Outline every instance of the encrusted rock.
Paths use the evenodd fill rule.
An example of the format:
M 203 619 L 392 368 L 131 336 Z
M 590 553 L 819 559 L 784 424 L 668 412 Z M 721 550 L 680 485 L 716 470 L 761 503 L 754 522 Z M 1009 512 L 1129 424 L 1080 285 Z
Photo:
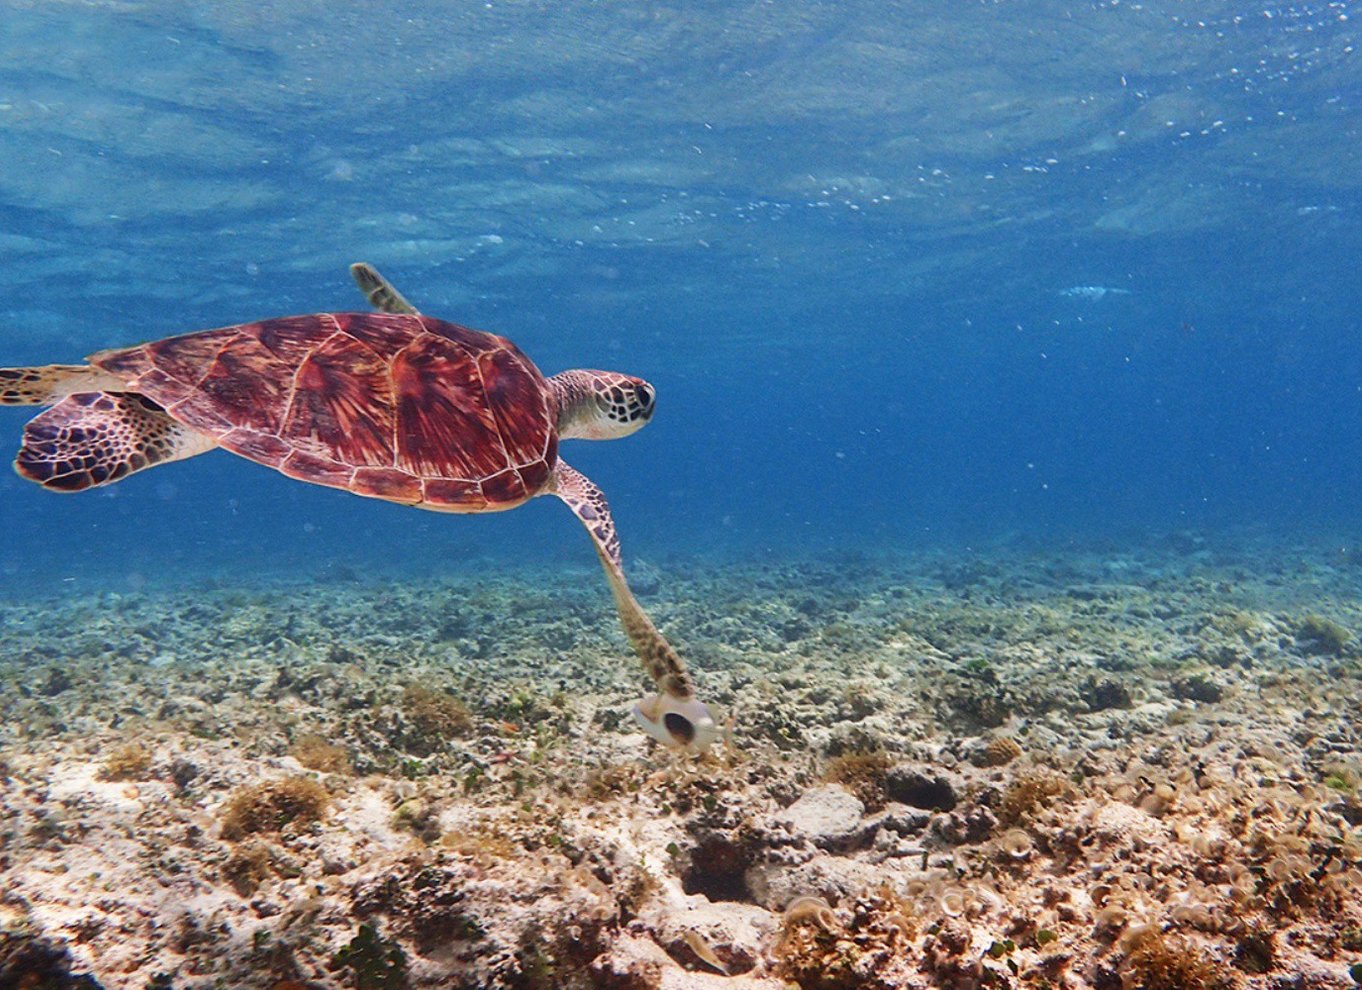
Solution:
M 652 932 L 652 938 L 666 949 L 673 959 L 692 969 L 705 970 L 708 964 L 700 955 L 700 951 L 709 951 L 731 975 L 749 972 L 758 965 L 764 947 L 769 945 L 777 935 L 778 917 L 758 906 L 728 901 L 711 902 L 702 897 L 687 898 L 687 909 L 680 911 L 675 903 L 658 902 L 639 916 Z
M 932 822 L 932 830 L 937 836 L 954 845 L 983 841 L 994 829 L 997 824 L 997 818 L 989 808 L 980 805 L 960 809 L 935 817 Z
M 903 836 L 914 836 L 920 834 L 928 825 L 932 816 L 930 812 L 920 809 L 914 809 L 898 805 L 893 805 L 870 821 L 879 825 L 880 830 Z
M 1225 692 L 1224 688 L 1204 672 L 1192 672 L 1175 678 L 1169 683 L 1173 696 L 1181 700 L 1189 700 L 1204 703 L 1216 703 L 1223 699 Z

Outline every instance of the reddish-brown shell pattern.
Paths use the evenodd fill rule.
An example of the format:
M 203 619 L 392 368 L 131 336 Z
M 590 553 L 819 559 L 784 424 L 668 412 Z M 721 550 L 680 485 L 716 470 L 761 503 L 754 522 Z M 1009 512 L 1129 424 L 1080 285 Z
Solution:
M 148 397 L 185 425 L 216 438 L 222 447 L 298 479 L 402 503 L 458 511 L 490 511 L 514 507 L 542 490 L 556 462 L 557 434 L 549 389 L 540 371 L 507 339 L 419 315 L 371 313 L 329 313 L 281 318 L 179 336 L 133 348 L 101 352 L 90 362 L 127 380 L 127 389 Z

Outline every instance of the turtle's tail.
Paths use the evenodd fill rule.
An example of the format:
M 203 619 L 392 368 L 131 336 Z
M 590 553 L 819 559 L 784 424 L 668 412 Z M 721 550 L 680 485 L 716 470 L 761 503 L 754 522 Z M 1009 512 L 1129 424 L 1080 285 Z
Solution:
M 47 365 L 34 367 L 0 368 L 0 405 L 54 405 L 71 394 L 124 388 L 122 381 L 109 373 L 90 365 Z

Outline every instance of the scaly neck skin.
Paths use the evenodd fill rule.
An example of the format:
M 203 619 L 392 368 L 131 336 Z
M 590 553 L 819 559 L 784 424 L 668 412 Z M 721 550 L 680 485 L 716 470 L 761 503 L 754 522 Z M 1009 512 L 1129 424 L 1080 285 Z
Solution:
M 600 439 L 593 427 L 599 413 L 594 397 L 593 376 L 585 372 L 576 370 L 562 372 L 549 378 L 548 382 L 556 401 L 557 427 L 559 439 Z

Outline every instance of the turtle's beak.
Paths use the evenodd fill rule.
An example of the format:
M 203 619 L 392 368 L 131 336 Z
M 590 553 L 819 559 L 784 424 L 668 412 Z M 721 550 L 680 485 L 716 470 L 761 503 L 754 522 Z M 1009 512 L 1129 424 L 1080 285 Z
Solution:
M 682 700 L 666 694 L 657 694 L 636 704 L 632 711 L 634 718 L 649 736 L 669 747 L 695 753 L 705 753 L 724 734 L 724 730 L 719 726 L 709 706 L 693 698 Z

